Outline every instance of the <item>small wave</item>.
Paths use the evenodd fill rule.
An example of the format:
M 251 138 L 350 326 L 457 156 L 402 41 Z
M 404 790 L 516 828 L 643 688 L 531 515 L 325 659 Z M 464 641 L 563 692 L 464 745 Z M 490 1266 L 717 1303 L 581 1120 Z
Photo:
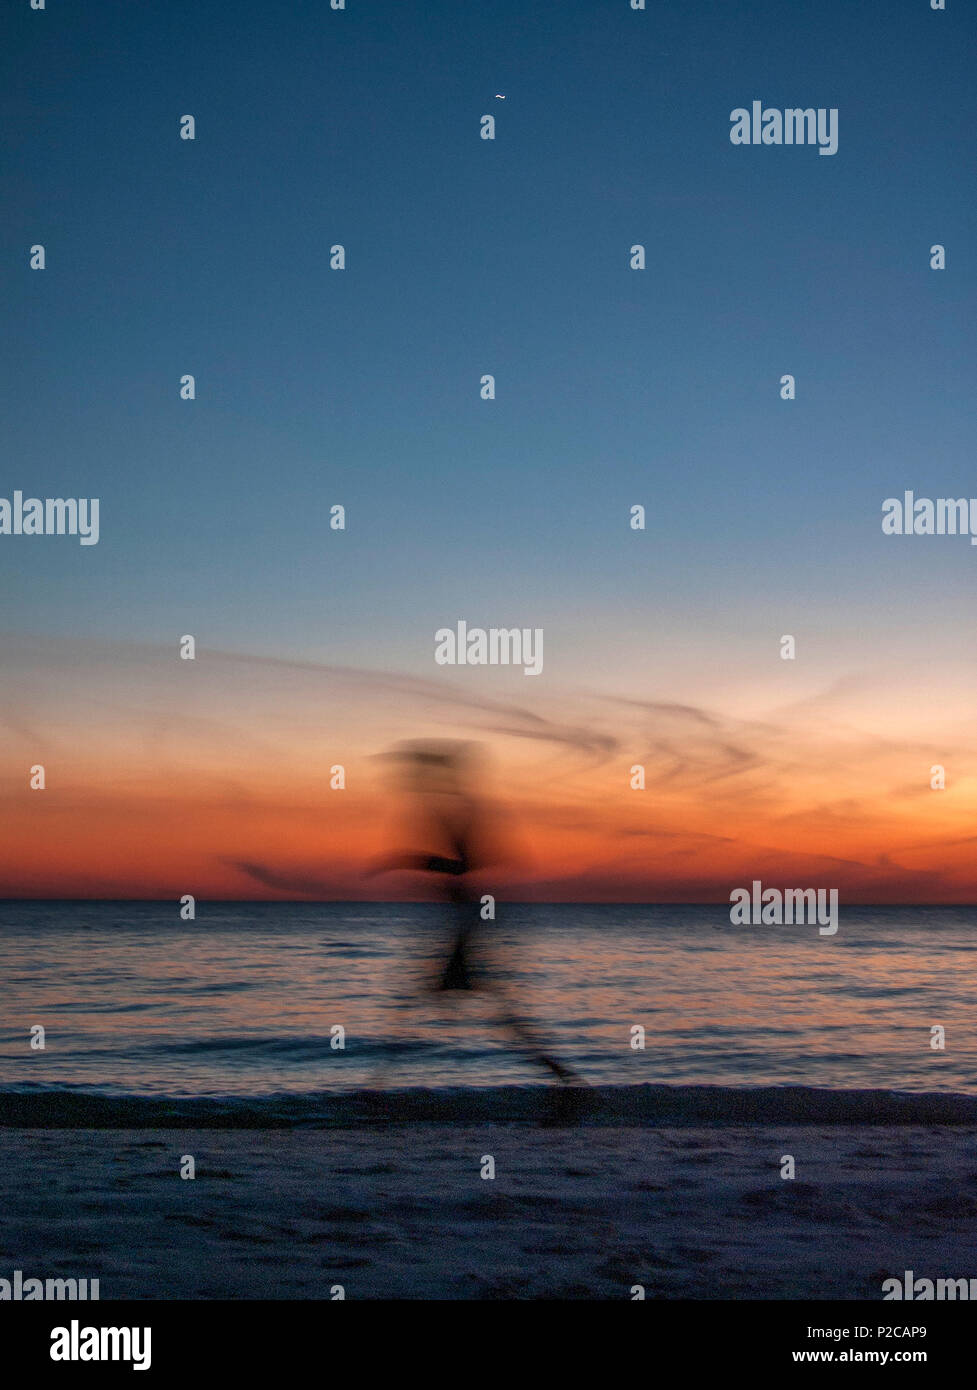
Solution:
M 553 1086 L 460 1087 L 234 1096 L 142 1096 L 110 1093 L 82 1087 L 52 1087 L 26 1083 L 22 1087 L 0 1091 L 0 1126 L 28 1128 L 355 1128 L 372 1124 L 408 1124 L 537 1123 L 552 1104 Z M 599 1086 L 584 1088 L 581 1123 L 622 1127 L 788 1125 L 977 1125 L 977 1097 L 954 1093 L 920 1093 L 877 1090 L 837 1090 L 797 1086 L 750 1088 L 640 1084 L 631 1086 Z

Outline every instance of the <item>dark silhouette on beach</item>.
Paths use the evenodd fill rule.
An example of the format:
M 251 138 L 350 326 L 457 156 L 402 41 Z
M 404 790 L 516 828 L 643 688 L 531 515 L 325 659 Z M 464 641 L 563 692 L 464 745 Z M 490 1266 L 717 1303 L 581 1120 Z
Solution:
M 414 742 L 400 746 L 390 756 L 403 772 L 403 788 L 414 801 L 413 833 L 423 836 L 432 847 L 425 851 L 398 851 L 382 859 L 371 872 L 413 871 L 431 875 L 437 897 L 449 905 L 451 925 L 450 949 L 431 987 L 439 991 L 482 990 L 491 993 L 498 1003 L 498 1018 L 534 1061 L 567 1088 L 583 1084 L 571 1069 L 545 1049 L 530 1022 L 517 1011 L 502 984 L 483 970 L 485 926 L 481 913 L 481 896 L 474 877 L 501 859 L 492 816 L 484 800 L 473 790 L 480 752 L 475 744 L 448 741 L 436 742 Z

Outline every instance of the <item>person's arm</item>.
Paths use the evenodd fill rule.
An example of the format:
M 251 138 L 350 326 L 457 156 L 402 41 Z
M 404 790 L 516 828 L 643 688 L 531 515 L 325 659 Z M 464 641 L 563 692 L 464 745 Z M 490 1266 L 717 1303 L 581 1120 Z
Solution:
M 454 874 L 463 872 L 464 867 L 461 861 L 430 855 L 420 852 L 409 852 L 405 851 L 382 857 L 367 868 L 364 872 L 366 878 L 388 872 L 405 871 L 428 872 Z

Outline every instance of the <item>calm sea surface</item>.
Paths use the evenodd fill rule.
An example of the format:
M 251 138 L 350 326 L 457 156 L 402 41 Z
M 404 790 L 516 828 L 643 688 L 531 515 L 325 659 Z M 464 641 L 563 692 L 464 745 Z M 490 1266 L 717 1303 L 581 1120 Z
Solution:
M 196 922 L 181 922 L 175 903 L 24 903 L 0 902 L 0 1092 L 84 1086 L 112 1096 L 260 1096 L 365 1087 L 496 1085 L 544 1080 L 499 1021 L 496 995 L 425 992 L 423 984 L 445 950 L 448 925 L 433 905 L 198 903 Z M 752 1087 L 778 1084 L 977 1093 L 977 908 L 842 908 L 838 935 L 823 939 L 814 927 L 732 927 L 724 906 L 518 906 L 499 904 L 499 921 L 484 924 L 485 969 L 553 1051 L 593 1083 L 626 1085 L 642 1081 Z M 32 1024 L 46 1029 L 44 1051 L 29 1047 Z M 932 1025 L 946 1029 L 945 1051 L 931 1049 Z M 630 1046 L 634 1026 L 644 1028 L 644 1050 Z M 337 1027 L 345 1031 L 345 1048 L 332 1047 Z

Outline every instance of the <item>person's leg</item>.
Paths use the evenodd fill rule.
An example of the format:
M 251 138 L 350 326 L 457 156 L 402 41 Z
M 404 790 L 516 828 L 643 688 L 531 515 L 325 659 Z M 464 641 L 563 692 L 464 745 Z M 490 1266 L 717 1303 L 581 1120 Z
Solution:
M 452 915 L 453 937 L 450 951 L 436 987 L 441 990 L 471 990 L 475 988 L 471 955 L 474 936 L 479 924 L 476 908 L 458 889 L 458 896 L 454 896 Z
M 545 1048 L 533 1025 L 516 1010 L 507 992 L 496 983 L 491 988 L 497 1000 L 499 1021 L 521 1042 L 526 1052 L 536 1064 L 549 1071 L 564 1085 L 583 1085 L 582 1079 L 569 1067 L 550 1054 Z

